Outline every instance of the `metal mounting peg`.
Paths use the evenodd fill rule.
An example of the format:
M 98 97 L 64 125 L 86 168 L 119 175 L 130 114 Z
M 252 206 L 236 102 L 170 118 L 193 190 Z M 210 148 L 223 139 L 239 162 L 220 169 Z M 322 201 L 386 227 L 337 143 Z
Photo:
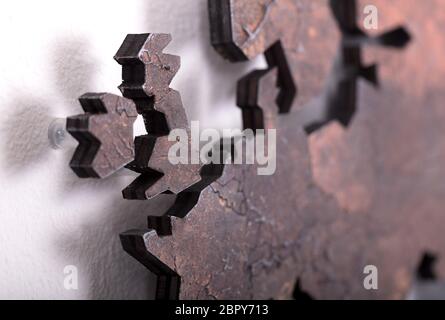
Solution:
M 48 127 L 48 140 L 51 147 L 51 148 L 56 150 L 63 149 L 67 146 L 69 140 L 72 140 L 69 136 L 68 132 L 66 130 L 66 119 L 64 118 L 56 118 L 51 121 L 51 122 Z

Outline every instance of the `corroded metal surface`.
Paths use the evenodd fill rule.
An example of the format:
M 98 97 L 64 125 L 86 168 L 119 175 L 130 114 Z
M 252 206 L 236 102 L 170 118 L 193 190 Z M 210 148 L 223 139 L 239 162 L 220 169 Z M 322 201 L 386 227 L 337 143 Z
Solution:
M 163 53 L 163 50 L 171 40 L 171 36 L 167 34 L 140 34 L 138 35 L 128 35 L 118 52 L 115 58 L 123 67 L 123 82 L 120 88 L 124 96 L 134 100 L 145 121 L 148 134 L 136 138 L 135 145 L 136 154 L 135 159 L 127 168 L 142 174 L 134 182 L 123 191 L 124 198 L 141 200 L 153 198 L 163 193 L 172 193 L 177 194 L 201 182 L 201 165 L 195 165 L 171 164 L 168 158 L 168 150 L 179 141 L 168 141 L 168 135 L 172 129 L 183 129 L 189 131 L 188 121 L 184 110 L 179 92 L 173 90 L 169 86 L 180 67 L 180 57 Z
M 258 176 L 256 166 L 242 165 L 227 165 L 221 177 L 202 192 L 200 201 L 183 219 L 172 217 L 157 218 L 156 225 L 151 218 L 148 223 L 154 230 L 134 230 L 123 233 L 121 237 L 125 250 L 158 275 L 157 298 L 206 299 L 271 299 L 283 299 L 291 297 L 299 274 L 303 271 L 304 265 L 297 262 L 318 259 L 308 248 L 300 250 L 309 239 L 306 230 L 315 231 L 310 227 L 316 221 L 325 227 L 334 222 L 333 218 L 340 215 L 334 201 L 313 186 L 305 132 L 294 124 L 299 113 L 288 115 L 278 115 L 278 107 L 274 102 L 277 95 L 277 69 L 272 69 L 263 76 L 251 78 L 261 90 L 254 90 L 259 94 L 252 106 L 244 105 L 243 108 L 254 107 L 265 111 L 260 123 L 267 128 L 278 128 L 277 154 L 277 172 L 271 176 Z M 318 245 L 317 239 L 311 245 Z
M 115 95 L 103 93 L 91 93 L 83 95 L 79 100 L 86 114 L 71 117 L 67 119 L 67 131 L 80 142 L 69 165 L 78 176 L 84 178 L 89 177 L 100 178 L 104 178 L 114 173 L 129 163 L 134 159 L 133 128 L 133 124 L 137 117 L 136 105 L 130 100 Z
M 158 275 L 157 298 L 212 299 L 252 298 L 257 299 L 289 299 L 298 283 L 298 290 L 306 290 L 316 298 L 348 297 L 352 293 L 362 296 L 369 294 L 364 288 L 360 279 L 365 265 L 373 261 L 375 250 L 363 251 L 370 238 L 360 232 L 360 227 L 367 222 L 360 217 L 350 217 L 336 201 L 314 184 L 307 147 L 307 137 L 302 124 L 304 102 L 317 95 L 327 95 L 326 99 L 318 99 L 314 104 L 323 110 L 343 107 L 343 102 L 353 101 L 355 110 L 356 83 L 360 75 L 377 83 L 374 65 L 370 67 L 370 77 L 364 76 L 368 68 L 361 64 L 359 47 L 367 42 L 381 45 L 379 36 L 372 38 L 363 34 L 353 35 L 343 24 L 355 18 L 355 2 L 347 1 L 344 6 L 333 0 L 330 7 L 326 1 L 209 1 L 213 36 L 218 51 L 231 60 L 250 59 L 264 52 L 270 69 L 254 71 L 239 81 L 238 88 L 238 103 L 242 110 L 244 126 L 251 129 L 277 128 L 277 172 L 271 177 L 258 176 L 255 166 L 226 166 L 222 176 L 201 193 L 200 202 L 182 219 L 174 217 L 149 218 L 149 230 L 133 230 L 122 234 L 121 239 L 125 250 Z M 328 63 L 332 63 L 338 40 L 335 36 L 324 41 L 316 41 L 321 29 L 336 33 L 335 19 L 342 30 L 341 56 L 336 61 L 326 88 L 320 78 L 329 75 Z M 405 45 L 409 37 L 404 29 L 398 28 L 383 35 L 384 39 L 395 32 L 396 41 L 388 41 L 392 47 L 397 41 Z M 354 84 L 352 90 L 341 90 L 344 79 Z M 285 17 L 310 21 L 302 26 L 291 22 Z M 297 86 L 301 81 L 303 89 L 299 86 L 302 99 L 295 99 Z M 299 80 L 305 68 L 311 68 L 311 72 Z M 353 76 L 344 75 L 352 67 Z M 294 105 L 294 112 L 283 116 L 278 114 L 288 113 Z M 319 60 L 309 53 L 318 52 Z M 336 19 L 329 18 L 331 9 Z M 344 44 L 352 39 L 354 44 Z M 345 100 L 339 102 L 335 95 Z M 331 117 L 328 121 L 342 119 Z M 328 50 L 321 50 L 320 43 Z M 307 34 L 299 38 L 294 35 Z M 348 18 L 341 17 L 344 12 Z

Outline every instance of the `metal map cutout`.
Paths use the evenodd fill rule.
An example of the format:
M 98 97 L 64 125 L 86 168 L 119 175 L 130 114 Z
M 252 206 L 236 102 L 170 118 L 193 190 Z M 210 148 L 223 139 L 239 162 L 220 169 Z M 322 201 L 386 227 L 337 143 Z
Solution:
M 251 59 L 264 53 L 269 66 L 267 70 L 255 70 L 238 82 L 237 102 L 242 111 L 244 128 L 277 128 L 277 173 L 270 177 L 258 176 L 254 165 L 171 165 L 166 158 L 170 143 L 166 137 L 175 128 L 190 129 L 179 93 L 169 87 L 180 65 L 179 58 L 162 52 L 172 38 L 165 34 L 128 35 L 115 58 L 123 66 L 123 82 L 120 88 L 125 98 L 113 97 L 116 105 L 125 106 L 127 118 L 114 115 L 123 107 L 109 107 L 111 96 L 93 95 L 94 103 L 82 103 L 87 114 L 71 118 L 67 128 L 81 142 L 71 166 L 80 177 L 103 177 L 125 165 L 141 175 L 122 192 L 126 199 L 151 199 L 162 193 L 177 194 L 176 201 L 167 212 L 160 212 L 160 216 L 148 218 L 148 229 L 132 230 L 120 234 L 123 247 L 132 256 L 157 275 L 156 298 L 161 299 L 282 299 L 291 297 L 297 280 L 304 274 L 303 282 L 298 280 L 298 287 L 304 286 L 304 279 L 310 279 L 312 283 L 322 283 L 327 277 L 322 266 L 339 231 L 361 223 L 346 215 L 332 196 L 327 195 L 313 182 L 307 136 L 333 119 L 348 126 L 356 109 L 357 78 L 362 77 L 377 85 L 376 66 L 363 66 L 360 55 L 363 44 L 403 48 L 411 37 L 400 27 L 376 37 L 369 37 L 356 26 L 356 1 L 327 1 L 267 0 L 209 0 L 212 42 L 218 52 L 232 61 Z M 135 110 L 145 118 L 147 135 L 136 138 L 134 145 L 135 155 L 120 154 L 103 173 L 97 173 L 102 164 L 101 151 L 106 152 L 116 144 L 115 138 L 93 130 L 81 120 L 94 117 L 104 104 L 109 112 L 101 115 L 105 121 L 124 128 L 118 140 L 132 146 L 132 131 L 128 129 L 135 119 Z M 301 124 L 301 120 L 310 100 L 316 96 L 321 98 L 322 114 Z M 351 263 L 341 258 L 333 268 L 340 271 L 339 278 L 348 279 Z M 340 51 L 325 89 L 322 81 L 327 75 L 340 38 Z M 355 238 L 354 257 L 365 255 L 356 251 L 367 239 L 359 236 Z M 331 291 L 341 291 L 347 280 L 332 285 Z M 340 28 L 341 38 L 335 32 L 337 24 Z M 320 58 L 314 59 L 310 53 L 317 53 Z M 339 241 L 349 239 L 347 235 Z

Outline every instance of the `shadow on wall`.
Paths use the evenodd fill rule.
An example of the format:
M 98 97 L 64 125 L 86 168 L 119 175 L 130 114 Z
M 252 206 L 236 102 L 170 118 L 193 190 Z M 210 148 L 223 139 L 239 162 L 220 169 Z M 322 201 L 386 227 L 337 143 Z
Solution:
M 79 274 L 86 275 L 85 284 L 89 288 L 88 299 L 145 299 L 154 297 L 156 278 L 143 266 L 123 251 L 119 238 L 119 233 L 128 229 L 142 229 L 147 227 L 146 214 L 164 210 L 170 205 L 171 196 L 164 196 L 149 203 L 141 201 L 128 201 L 118 198 L 105 206 L 110 210 L 105 214 L 100 214 L 101 218 L 106 215 L 106 219 L 96 219 L 93 223 L 83 226 L 79 232 L 74 232 L 61 239 L 57 239 L 57 248 L 61 254 L 78 262 Z M 90 212 L 93 217 L 97 212 Z
M 34 98 L 28 94 L 18 92 L 17 96 L 13 97 L 8 105 L 11 113 L 4 117 L 4 121 L 1 125 L 2 134 L 6 137 L 6 141 L 2 148 L 1 154 L 5 159 L 1 162 L 8 166 L 3 169 L 15 174 L 23 172 L 27 167 L 45 160 L 48 155 L 49 143 L 48 145 L 47 130 L 48 126 L 51 121 L 48 102 L 42 99 Z
M 133 299 L 150 297 L 152 280 L 150 273 L 123 251 L 119 239 L 119 233 L 132 228 L 141 228 L 146 226 L 146 216 L 150 211 L 157 212 L 164 202 L 169 207 L 171 197 L 163 197 L 149 204 L 145 202 L 130 202 L 122 199 L 119 190 L 125 188 L 122 177 L 114 177 L 104 180 L 77 178 L 68 166 L 74 150 L 70 148 L 55 151 L 51 149 L 48 140 L 48 126 L 54 118 L 53 114 L 77 114 L 83 112 L 77 99 L 80 95 L 90 90 L 96 70 L 94 68 L 95 62 L 88 53 L 88 41 L 63 39 L 55 42 L 53 50 L 49 55 L 54 59 L 48 62 L 48 69 L 53 72 L 50 84 L 58 94 L 50 97 L 35 96 L 25 91 L 16 93 L 8 105 L 7 113 L 0 124 L 0 129 L 7 140 L 1 147 L 5 171 L 25 179 L 32 168 L 35 168 L 49 161 L 56 161 L 53 157 L 56 152 L 63 155 L 56 160 L 63 161 L 65 169 L 59 173 L 61 177 L 57 182 L 58 198 L 63 199 L 74 196 L 81 191 L 93 194 L 99 190 L 112 190 L 117 194 L 115 202 L 104 204 L 104 212 L 91 212 L 92 221 L 84 225 L 79 221 L 79 227 L 71 232 L 57 237 L 54 241 L 55 252 L 64 257 L 63 261 L 75 261 L 79 271 L 79 277 L 88 280 L 84 284 L 88 289 L 87 299 Z M 69 214 L 70 208 L 65 208 L 65 214 Z M 84 208 L 88 210 L 87 203 Z
M 87 92 L 91 91 L 95 74 L 99 71 L 96 66 L 98 65 L 90 50 L 90 44 L 88 40 L 83 38 L 70 39 L 64 38 L 54 42 L 53 51 L 49 54 L 52 59 L 50 66 L 52 69 L 52 83 L 59 94 L 59 100 L 68 114 L 77 113 L 81 113 L 82 110 L 78 101 L 78 97 Z M 107 87 L 102 90 L 106 91 Z
M 60 96 L 51 98 L 33 95 L 28 92 L 20 92 L 11 98 L 9 105 L 11 112 L 4 117 L 5 121 L 1 125 L 0 129 L 4 132 L 6 139 L 2 154 L 8 169 L 14 173 L 22 172 L 30 166 L 35 165 L 46 160 L 49 156 L 50 147 L 47 134 L 48 126 L 54 118 L 51 114 L 54 108 L 62 106 L 67 108 L 68 112 L 80 112 L 80 106 L 78 107 L 77 97 L 88 90 L 91 85 L 91 75 L 94 70 L 94 62 L 88 54 L 88 46 L 86 41 L 78 40 L 71 42 L 67 38 L 62 41 L 57 41 L 54 46 L 55 50 L 49 55 L 55 59 L 48 66 L 53 69 L 54 80 L 52 82 Z

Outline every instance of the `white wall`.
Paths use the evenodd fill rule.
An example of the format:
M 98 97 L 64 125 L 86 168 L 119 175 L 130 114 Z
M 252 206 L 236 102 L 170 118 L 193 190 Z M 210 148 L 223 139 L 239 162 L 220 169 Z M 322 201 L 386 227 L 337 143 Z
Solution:
M 173 42 L 166 51 L 182 56 L 182 67 L 172 86 L 181 92 L 190 119 L 199 119 L 204 127 L 239 127 L 241 123 L 239 111 L 235 106 L 235 82 L 255 65 L 264 65 L 262 59 L 250 64 L 233 65 L 222 60 L 210 46 L 207 10 L 207 0 L 38 0 L 17 0 L 2 3 L 0 14 L 1 45 L 0 62 L 0 299 L 60 299 L 147 298 L 151 295 L 152 279 L 144 268 L 122 251 L 118 237 L 119 232 L 144 226 L 147 213 L 162 211 L 163 199 L 154 203 L 124 201 L 120 192 L 132 178 L 126 174 L 119 174 L 104 181 L 78 179 L 67 166 L 73 151 L 73 145 L 62 150 L 49 149 L 46 131 L 51 119 L 82 113 L 76 98 L 85 92 L 104 91 L 118 93 L 121 71 L 113 57 L 127 33 L 167 32 L 173 34 Z M 79 290 L 67 291 L 63 285 L 65 265 L 76 265 L 79 271 Z M 141 121 L 136 129 L 141 132 Z

